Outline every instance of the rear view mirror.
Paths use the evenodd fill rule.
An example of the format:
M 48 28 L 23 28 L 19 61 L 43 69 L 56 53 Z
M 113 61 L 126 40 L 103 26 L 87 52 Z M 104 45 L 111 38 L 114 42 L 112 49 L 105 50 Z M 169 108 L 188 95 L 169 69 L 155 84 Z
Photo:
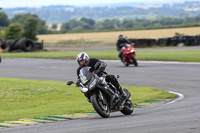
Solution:
M 70 85 L 74 83 L 73 81 L 69 81 L 68 80 L 67 85 L 71 86 Z

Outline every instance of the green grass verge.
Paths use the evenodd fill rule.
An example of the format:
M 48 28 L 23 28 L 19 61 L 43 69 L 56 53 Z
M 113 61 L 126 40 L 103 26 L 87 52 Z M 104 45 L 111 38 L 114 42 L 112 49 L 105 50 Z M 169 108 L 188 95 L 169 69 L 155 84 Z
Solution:
M 200 50 L 178 50 L 176 51 L 137 51 L 136 54 L 137 59 L 144 60 L 154 60 L 169 61 L 173 61 L 192 62 L 200 62 Z M 64 52 L 38 52 L 20 53 L 5 53 L 1 54 L 2 57 L 15 58 L 48 58 L 52 59 L 59 58 L 68 58 L 75 59 L 78 53 L 81 53 L 78 51 L 66 51 Z M 119 59 L 116 51 L 86 51 L 89 55 L 91 57 L 102 59 L 117 60 Z
M 75 86 L 65 86 L 65 82 L 51 81 L 42 81 L 36 80 L 18 79 L 4 78 L 0 78 L 0 106 L 1 104 L 0 113 L 0 121 L 11 120 L 16 120 L 20 118 L 31 118 L 51 115 L 68 114 L 80 112 L 90 111 L 94 111 L 91 104 L 85 101 L 85 96 L 81 93 L 79 88 L 75 88 Z M 131 98 L 134 104 L 146 101 L 146 100 L 165 99 L 172 99 L 176 97 L 176 94 L 171 94 L 166 91 L 155 89 L 153 88 L 141 87 L 123 86 L 129 89 L 132 94 Z

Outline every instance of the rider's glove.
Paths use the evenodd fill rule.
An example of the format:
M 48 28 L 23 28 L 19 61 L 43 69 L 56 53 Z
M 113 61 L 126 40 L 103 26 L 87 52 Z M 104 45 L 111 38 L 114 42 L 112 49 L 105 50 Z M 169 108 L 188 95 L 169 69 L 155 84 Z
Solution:
M 107 65 L 105 62 L 102 61 L 95 64 L 95 73 L 99 74 L 97 73 L 102 72 L 106 69 Z

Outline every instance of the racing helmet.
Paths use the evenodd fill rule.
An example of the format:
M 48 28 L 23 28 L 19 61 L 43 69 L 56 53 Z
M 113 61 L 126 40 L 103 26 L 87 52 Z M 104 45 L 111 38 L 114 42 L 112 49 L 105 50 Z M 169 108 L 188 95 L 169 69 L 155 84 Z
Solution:
M 123 33 L 122 35 L 121 33 L 118 37 L 120 40 L 123 39 L 124 39 Z
M 82 52 L 78 54 L 76 59 L 78 64 L 81 66 L 87 66 L 87 65 L 89 62 L 89 57 L 87 53 L 83 52 Z

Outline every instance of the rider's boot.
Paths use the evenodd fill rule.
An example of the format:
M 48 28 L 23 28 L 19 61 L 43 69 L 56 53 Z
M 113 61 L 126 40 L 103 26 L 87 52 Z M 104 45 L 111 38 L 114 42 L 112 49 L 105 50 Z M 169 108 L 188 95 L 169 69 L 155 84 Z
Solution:
M 128 65 L 124 59 L 122 58 L 124 57 L 120 57 L 121 62 L 126 66 Z
M 127 66 L 127 63 L 125 62 L 126 61 L 121 58 L 121 62 L 126 66 Z
M 126 93 L 121 86 L 120 86 L 118 90 L 123 98 L 125 98 L 126 97 Z
M 114 75 L 109 75 L 105 78 L 108 78 L 106 80 L 110 82 L 114 85 L 117 90 L 118 92 L 119 90 L 119 92 L 122 97 L 126 97 L 126 94 L 123 89 L 119 83 L 117 79 Z
M 122 63 L 124 63 L 123 56 L 122 58 L 122 53 L 119 53 L 118 57 L 119 57 Z
M 120 56 L 120 59 L 122 63 L 126 62 L 124 61 L 122 56 Z

